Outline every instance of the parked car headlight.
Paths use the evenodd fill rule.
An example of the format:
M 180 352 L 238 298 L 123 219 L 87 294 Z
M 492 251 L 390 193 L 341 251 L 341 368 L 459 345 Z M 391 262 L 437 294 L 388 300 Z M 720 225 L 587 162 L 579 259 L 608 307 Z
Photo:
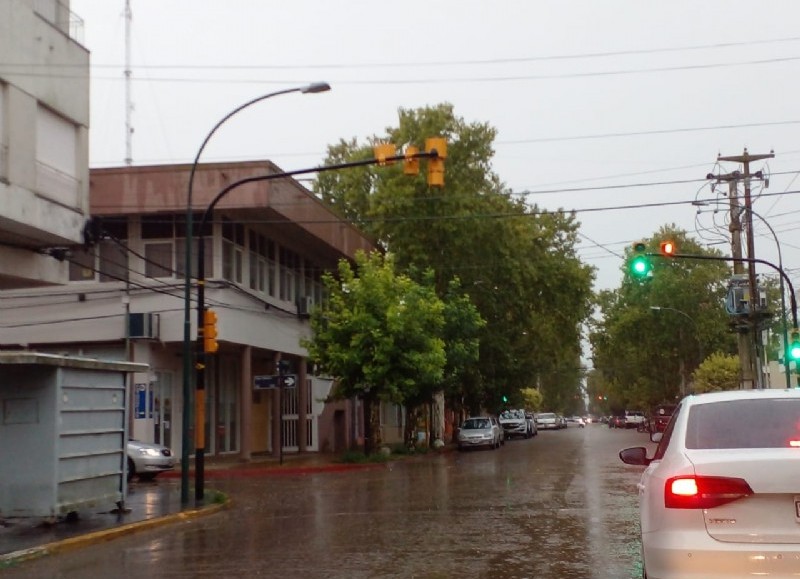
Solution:
M 140 448 L 142 449 L 138 449 L 138 451 L 141 455 L 157 457 L 161 455 L 160 451 L 150 448 Z

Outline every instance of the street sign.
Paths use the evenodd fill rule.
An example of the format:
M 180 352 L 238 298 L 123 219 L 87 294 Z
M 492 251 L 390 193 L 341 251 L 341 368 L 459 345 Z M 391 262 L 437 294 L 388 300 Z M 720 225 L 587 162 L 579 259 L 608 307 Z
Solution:
M 254 388 L 255 390 L 276 388 L 281 386 L 281 377 L 282 379 L 282 386 L 285 388 L 292 388 L 296 386 L 297 382 L 297 376 L 293 374 L 286 374 L 282 376 L 278 375 L 260 375 L 254 376 Z

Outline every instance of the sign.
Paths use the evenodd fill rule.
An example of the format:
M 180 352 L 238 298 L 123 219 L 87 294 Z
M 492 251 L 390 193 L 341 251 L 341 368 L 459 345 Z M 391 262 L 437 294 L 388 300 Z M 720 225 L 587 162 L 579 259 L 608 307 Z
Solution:
M 283 375 L 260 375 L 254 376 L 254 389 L 258 390 L 263 389 L 270 389 L 282 386 L 285 388 L 292 388 L 296 386 L 297 380 L 297 376 L 293 374 L 287 374 Z

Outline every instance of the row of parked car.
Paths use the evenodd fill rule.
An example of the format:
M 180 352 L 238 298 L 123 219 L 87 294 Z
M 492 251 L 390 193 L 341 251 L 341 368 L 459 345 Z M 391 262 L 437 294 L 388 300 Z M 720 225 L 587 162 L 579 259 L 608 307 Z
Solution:
M 457 439 L 458 449 L 462 450 L 472 447 L 488 447 L 494 450 L 504 444 L 506 439 L 515 438 L 530 438 L 537 435 L 539 430 L 557 430 L 566 428 L 571 424 L 581 427 L 585 427 L 585 421 L 580 417 L 572 417 L 566 418 L 559 414 L 548 412 L 534 414 L 521 409 L 503 410 L 498 419 L 492 416 L 483 416 L 467 418 L 458 430 Z

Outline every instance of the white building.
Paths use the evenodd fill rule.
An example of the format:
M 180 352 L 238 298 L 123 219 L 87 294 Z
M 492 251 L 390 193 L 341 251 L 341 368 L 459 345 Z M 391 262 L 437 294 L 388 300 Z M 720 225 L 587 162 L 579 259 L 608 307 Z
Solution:
M 3 61 L 0 65 L 0 198 L 4 199 L 0 207 L 0 289 L 59 283 L 65 278 L 66 266 L 38 253 L 38 248 L 82 243 L 82 231 L 89 214 L 88 170 L 89 80 L 89 53 L 75 38 L 82 30 L 82 22 L 69 11 L 69 0 L 3 0 L 0 4 L 0 53 Z

